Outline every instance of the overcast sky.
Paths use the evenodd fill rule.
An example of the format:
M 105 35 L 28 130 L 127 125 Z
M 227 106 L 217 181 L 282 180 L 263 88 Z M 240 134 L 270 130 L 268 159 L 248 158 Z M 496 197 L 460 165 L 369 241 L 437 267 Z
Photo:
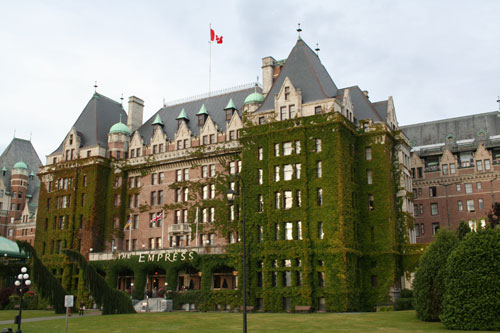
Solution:
M 123 93 L 125 100 L 133 94 L 145 100 L 144 120 L 148 119 L 161 107 L 163 102 L 208 92 L 208 54 L 209 22 L 225 43 L 212 46 L 212 90 L 224 89 L 255 81 L 257 76 L 261 77 L 261 57 L 272 56 L 276 59 L 285 59 L 297 40 L 297 22 L 301 23 L 303 40 L 312 48 L 319 44 L 321 60 L 339 88 L 355 85 L 368 92 L 373 102 L 393 96 L 400 125 L 498 110 L 497 96 L 500 92 L 500 1 L 381 1 L 185 1 L 14 1 L 0 0 L 0 111 L 0 153 L 14 137 L 30 139 L 44 164 L 46 155 L 57 148 L 93 94 L 95 80 L 100 93 L 118 101 Z

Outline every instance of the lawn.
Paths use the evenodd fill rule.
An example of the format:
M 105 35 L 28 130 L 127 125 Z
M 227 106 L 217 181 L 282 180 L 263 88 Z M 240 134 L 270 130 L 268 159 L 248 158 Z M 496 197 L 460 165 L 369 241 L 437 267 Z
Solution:
M 248 331 L 253 332 L 351 332 L 389 332 L 393 333 L 406 332 L 461 332 L 459 331 L 447 331 L 441 323 L 427 323 L 417 320 L 414 311 L 362 313 L 351 314 L 339 313 L 288 314 L 268 313 L 249 313 L 248 318 Z M 190 332 L 242 332 L 242 315 L 237 313 L 205 312 L 188 313 L 184 312 L 174 312 L 172 313 L 145 313 L 129 315 L 95 316 L 82 317 L 74 316 L 69 320 L 68 332 L 175 332 L 179 331 Z M 23 333 L 38 332 L 64 332 L 65 324 L 65 319 L 57 319 L 49 321 L 26 322 L 21 325 Z M 7 327 L 14 327 L 14 325 L 2 325 L 0 329 Z

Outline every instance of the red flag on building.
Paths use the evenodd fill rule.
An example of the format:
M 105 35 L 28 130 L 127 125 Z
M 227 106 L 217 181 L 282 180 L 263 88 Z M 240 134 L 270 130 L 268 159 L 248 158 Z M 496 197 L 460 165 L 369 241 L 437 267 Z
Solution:
M 223 36 L 216 35 L 214 30 L 211 27 L 210 30 L 210 41 L 216 41 L 218 45 L 223 43 Z

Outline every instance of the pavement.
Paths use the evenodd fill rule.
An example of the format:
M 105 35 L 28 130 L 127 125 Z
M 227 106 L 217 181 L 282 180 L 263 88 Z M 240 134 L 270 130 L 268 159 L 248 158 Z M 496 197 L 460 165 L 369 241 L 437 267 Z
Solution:
M 27 319 L 22 318 L 22 322 L 32 322 L 43 321 L 60 319 L 64 319 L 67 317 L 64 315 L 56 315 L 54 316 L 41 317 L 31 318 L 25 318 Z M 85 313 L 84 317 L 91 316 L 96 316 L 101 315 L 101 311 L 93 311 L 89 310 L 89 311 Z M 0 321 L 0 325 L 10 324 L 14 324 L 14 319 L 10 320 Z M 75 313 L 68 317 L 69 319 L 77 317 L 82 317 L 77 314 L 79 313 Z

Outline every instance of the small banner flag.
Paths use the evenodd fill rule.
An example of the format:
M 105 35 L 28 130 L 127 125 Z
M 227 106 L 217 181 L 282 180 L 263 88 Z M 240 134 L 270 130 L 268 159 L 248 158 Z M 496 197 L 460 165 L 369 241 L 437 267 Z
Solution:
M 130 220 L 125 224 L 124 229 L 125 230 L 126 230 L 131 227 L 131 223 Z
M 217 44 L 222 44 L 223 42 L 223 36 L 216 35 L 214 30 L 211 27 L 210 29 L 210 41 L 216 41 Z
M 154 217 L 153 218 L 151 221 L 154 226 L 156 226 L 156 224 L 159 220 L 160 222 L 162 218 L 162 214 L 159 214 Z

